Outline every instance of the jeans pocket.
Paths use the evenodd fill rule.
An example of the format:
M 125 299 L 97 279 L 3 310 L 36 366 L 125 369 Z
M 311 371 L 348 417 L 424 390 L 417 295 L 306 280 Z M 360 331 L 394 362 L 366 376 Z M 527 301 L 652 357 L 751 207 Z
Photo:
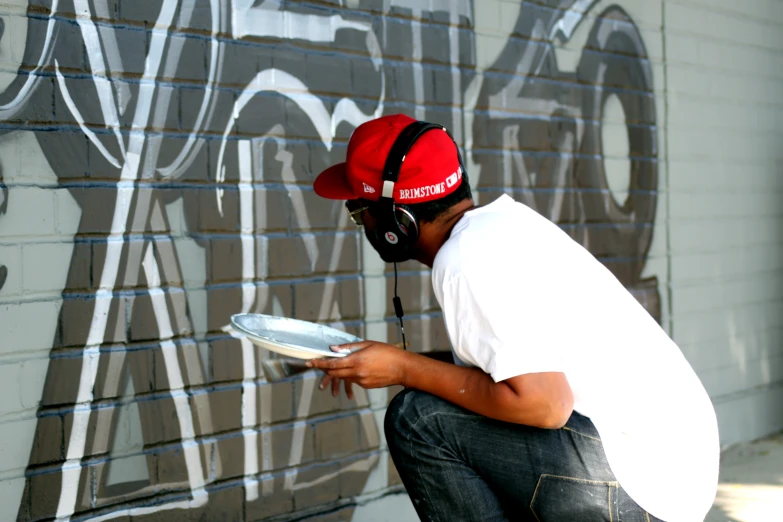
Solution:
M 598 481 L 546 474 L 541 474 L 536 489 L 531 500 L 530 509 L 539 522 L 619 522 L 617 502 L 619 483 L 615 481 Z

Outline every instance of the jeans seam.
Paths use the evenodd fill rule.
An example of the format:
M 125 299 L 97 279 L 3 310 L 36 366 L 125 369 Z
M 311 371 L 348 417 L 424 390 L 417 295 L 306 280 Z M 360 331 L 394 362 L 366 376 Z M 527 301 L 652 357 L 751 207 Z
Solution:
M 539 480 L 544 477 L 563 479 L 575 482 L 590 484 L 605 485 L 609 486 L 618 487 L 619 483 L 618 481 L 604 480 L 598 480 L 584 479 L 573 477 L 557 475 L 549 474 L 541 474 Z
M 540 475 L 535 489 L 530 501 L 529 508 L 530 511 L 534 516 L 538 522 L 541 522 L 539 518 L 533 508 L 533 505 L 543 478 L 545 475 L 541 474 L 543 475 Z
M 608 491 L 608 504 L 609 522 L 613 522 L 612 510 L 611 505 L 612 507 L 611 494 L 611 488 L 609 488 Z
M 580 435 L 598 442 L 602 442 L 600 438 L 589 435 L 573 429 L 568 427 L 563 427 L 562 429 L 569 431 L 576 434 Z
M 421 470 L 420 463 L 417 463 L 416 469 L 420 477 L 427 500 L 428 504 L 432 504 L 431 495 L 428 490 L 427 482 L 424 478 Z M 450 416 L 451 414 L 436 412 L 419 417 L 413 424 L 408 432 L 409 434 L 416 431 L 418 423 L 429 418 L 440 414 Z M 409 453 L 413 455 L 413 449 L 410 435 L 406 437 L 410 447 Z M 434 522 L 438 522 L 440 518 L 439 514 L 435 514 L 438 518 L 434 519 Z

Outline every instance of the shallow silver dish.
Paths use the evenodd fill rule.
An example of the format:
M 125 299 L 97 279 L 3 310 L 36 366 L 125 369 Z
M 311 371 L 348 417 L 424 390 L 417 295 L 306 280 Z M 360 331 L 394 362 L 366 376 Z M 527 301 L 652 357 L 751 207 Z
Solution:
M 330 345 L 339 345 L 363 341 L 361 339 L 345 332 L 323 325 L 301 320 L 260 314 L 243 313 L 232 315 L 231 320 L 231 326 L 237 332 L 244 335 L 256 345 L 283 355 L 300 359 L 311 359 L 325 357 L 345 357 L 350 352 L 334 352 L 330 349 Z

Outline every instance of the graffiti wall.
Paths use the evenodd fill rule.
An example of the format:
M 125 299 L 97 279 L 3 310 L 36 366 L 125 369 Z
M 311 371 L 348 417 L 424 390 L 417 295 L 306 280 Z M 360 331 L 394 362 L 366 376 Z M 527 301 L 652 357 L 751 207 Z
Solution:
M 27 462 L 17 475 L 7 467 L 9 515 L 20 520 L 164 520 L 359 519 L 362 505 L 402 490 L 381 438 L 383 411 L 391 393 L 358 393 L 354 401 L 319 392 L 314 371 L 278 380 L 263 372 L 270 355 L 231 335 L 227 327 L 232 313 L 267 313 L 326 323 L 356 334 L 398 340 L 386 288 L 391 283 L 338 202 L 319 200 L 310 189 L 315 174 L 343 158 L 350 133 L 364 121 L 397 111 L 448 126 L 464 148 L 479 204 L 506 192 L 556 222 L 605 263 L 658 320 L 662 314 L 657 279 L 643 274 L 654 231 L 658 190 L 658 135 L 652 70 L 640 30 L 622 7 L 592 0 L 523 1 L 493 62 L 478 66 L 475 20 L 483 4 L 469 0 L 353 0 L 322 2 L 262 0 L 30 0 L 4 13 L 0 48 L 6 57 L 0 101 L 0 144 L 19 153 L 0 157 L 0 192 L 1 255 L 55 241 L 28 222 L 9 222 L 5 210 L 30 191 L 56 191 L 76 212 L 61 258 L 40 261 L 64 266 L 52 321 L 6 311 L 44 299 L 18 286 L 26 261 L 0 258 L 0 302 L 6 309 L 5 332 L 31 328 L 51 334 L 39 395 L 30 399 L 31 437 L 12 449 Z M 450 350 L 426 271 L 414 263 L 403 265 L 400 281 L 412 349 L 427 352 Z M 604 125 L 606 108 L 620 111 L 619 136 L 628 144 L 619 178 L 608 173 Z M 558 52 L 579 29 L 586 35 L 574 67 L 558 63 Z M 54 178 L 49 186 L 27 176 L 26 166 L 44 163 Z M 24 361 L 22 345 L 4 363 Z M 44 204 L 26 215 L 49 212 Z

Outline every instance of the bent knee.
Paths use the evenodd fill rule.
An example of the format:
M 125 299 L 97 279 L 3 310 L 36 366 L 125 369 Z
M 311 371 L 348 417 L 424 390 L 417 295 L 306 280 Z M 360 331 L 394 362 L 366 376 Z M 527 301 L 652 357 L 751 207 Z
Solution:
M 428 393 L 413 389 L 407 389 L 394 396 L 387 409 L 384 421 L 384 430 L 387 441 L 392 446 L 398 438 L 408 439 L 414 430 L 414 426 L 423 427 L 421 421 L 430 418 L 434 418 L 437 413 L 454 408 L 455 406 L 446 401 Z

